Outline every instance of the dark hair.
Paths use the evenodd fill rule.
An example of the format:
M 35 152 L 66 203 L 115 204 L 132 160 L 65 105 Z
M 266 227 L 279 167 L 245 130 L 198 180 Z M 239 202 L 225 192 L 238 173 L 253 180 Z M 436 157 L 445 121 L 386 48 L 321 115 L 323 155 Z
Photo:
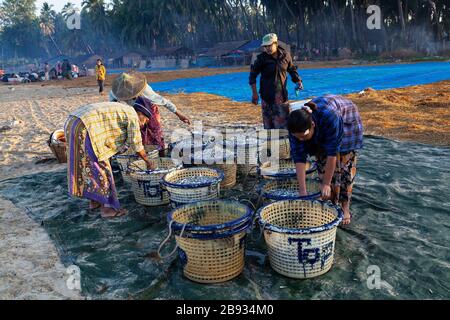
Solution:
M 307 111 L 308 110 L 303 109 L 299 109 L 294 111 L 290 113 L 287 123 L 288 131 L 292 133 L 302 133 L 309 129 L 311 129 L 312 125 L 312 114 Z M 309 102 L 304 105 L 308 107 L 313 111 L 317 111 L 317 106 L 314 102 Z

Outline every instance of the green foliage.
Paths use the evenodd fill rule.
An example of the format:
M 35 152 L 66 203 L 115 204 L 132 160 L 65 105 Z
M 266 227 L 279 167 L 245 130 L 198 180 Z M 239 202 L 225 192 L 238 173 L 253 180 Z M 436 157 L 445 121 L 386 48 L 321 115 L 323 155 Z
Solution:
M 81 13 L 82 30 L 69 30 L 64 22 L 73 12 L 73 5 L 67 3 L 61 12 L 57 13 L 46 2 L 40 9 L 40 15 L 36 15 L 35 0 L 4 0 L 0 5 L 0 38 L 2 45 L 10 55 L 35 56 L 50 56 L 60 53 L 74 55 L 92 52 L 107 54 L 124 48 L 152 50 L 162 47 L 181 45 L 192 47 L 208 47 L 220 41 L 245 40 L 260 38 L 268 32 L 276 32 L 282 40 L 300 48 L 331 50 L 346 47 L 360 55 L 377 54 L 384 51 L 394 52 L 403 49 L 436 54 L 443 46 L 445 40 L 449 41 L 450 27 L 450 5 L 447 0 L 323 0 L 115 0 L 83 0 Z M 369 30 L 366 26 L 367 6 L 374 3 L 380 5 L 384 24 L 382 30 Z

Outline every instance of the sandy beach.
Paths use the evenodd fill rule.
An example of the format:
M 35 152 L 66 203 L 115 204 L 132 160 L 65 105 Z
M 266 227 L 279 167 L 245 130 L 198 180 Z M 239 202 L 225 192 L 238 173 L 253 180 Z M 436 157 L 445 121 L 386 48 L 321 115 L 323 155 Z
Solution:
M 63 169 L 65 165 L 56 164 L 46 142 L 53 130 L 62 128 L 69 113 L 83 105 L 107 100 L 107 96 L 98 96 L 94 78 L 53 82 L 46 84 L 17 85 L 13 86 L 0 85 L 0 181 L 33 173 Z M 56 249 L 43 228 L 10 202 L 0 198 L 0 260 L 10 262 L 0 266 L 0 299 L 80 299 L 78 294 L 67 289 L 64 283 L 67 277 L 64 267 L 58 258 Z M 439 146 L 450 146 L 450 80 L 437 83 L 392 90 L 376 91 L 369 90 L 362 94 L 354 94 L 348 95 L 358 106 L 362 116 L 366 134 L 380 135 L 388 138 L 419 142 Z M 202 120 L 205 126 L 225 126 L 229 124 L 261 124 L 260 107 L 245 103 L 234 102 L 223 97 L 204 93 L 167 95 L 183 113 L 189 115 L 192 120 Z M 183 77 L 203 76 L 226 72 L 247 71 L 247 69 L 202 70 L 156 73 L 150 74 L 149 82 L 162 81 Z M 175 116 L 161 109 L 166 137 L 175 128 L 184 126 Z M 107 91 L 110 87 L 111 77 L 107 85 Z

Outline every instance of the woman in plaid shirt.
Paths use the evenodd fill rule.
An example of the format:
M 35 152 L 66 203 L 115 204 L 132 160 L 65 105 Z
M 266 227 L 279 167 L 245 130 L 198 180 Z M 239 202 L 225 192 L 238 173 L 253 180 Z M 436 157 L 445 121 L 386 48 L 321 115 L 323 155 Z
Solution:
M 357 106 L 349 100 L 337 95 L 327 95 L 312 100 L 299 110 L 293 111 L 288 117 L 288 129 L 290 133 L 291 154 L 296 166 L 299 185 L 299 191 L 302 196 L 307 194 L 305 179 L 305 165 L 308 155 L 316 157 L 319 176 L 322 183 L 321 187 L 322 199 L 331 201 L 342 206 L 344 213 L 343 225 L 348 225 L 351 220 L 350 205 L 353 185 L 356 172 L 356 151 L 363 147 L 363 127 Z

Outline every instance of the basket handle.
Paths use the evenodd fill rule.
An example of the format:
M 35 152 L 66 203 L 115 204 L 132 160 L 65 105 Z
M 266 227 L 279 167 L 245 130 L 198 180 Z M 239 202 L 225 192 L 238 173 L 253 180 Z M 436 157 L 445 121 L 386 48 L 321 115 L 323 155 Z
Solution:
M 165 245 L 169 242 L 172 235 L 172 225 L 174 221 L 173 219 L 169 224 L 169 233 L 168 235 L 163 241 L 160 245 L 157 251 L 157 254 L 160 259 L 163 260 L 167 259 L 173 256 L 176 252 L 178 248 L 178 244 L 176 244 L 173 250 L 168 255 L 164 256 L 161 255 L 161 251 Z M 180 236 L 181 238 L 185 230 L 186 224 L 188 223 L 184 224 L 180 234 Z

